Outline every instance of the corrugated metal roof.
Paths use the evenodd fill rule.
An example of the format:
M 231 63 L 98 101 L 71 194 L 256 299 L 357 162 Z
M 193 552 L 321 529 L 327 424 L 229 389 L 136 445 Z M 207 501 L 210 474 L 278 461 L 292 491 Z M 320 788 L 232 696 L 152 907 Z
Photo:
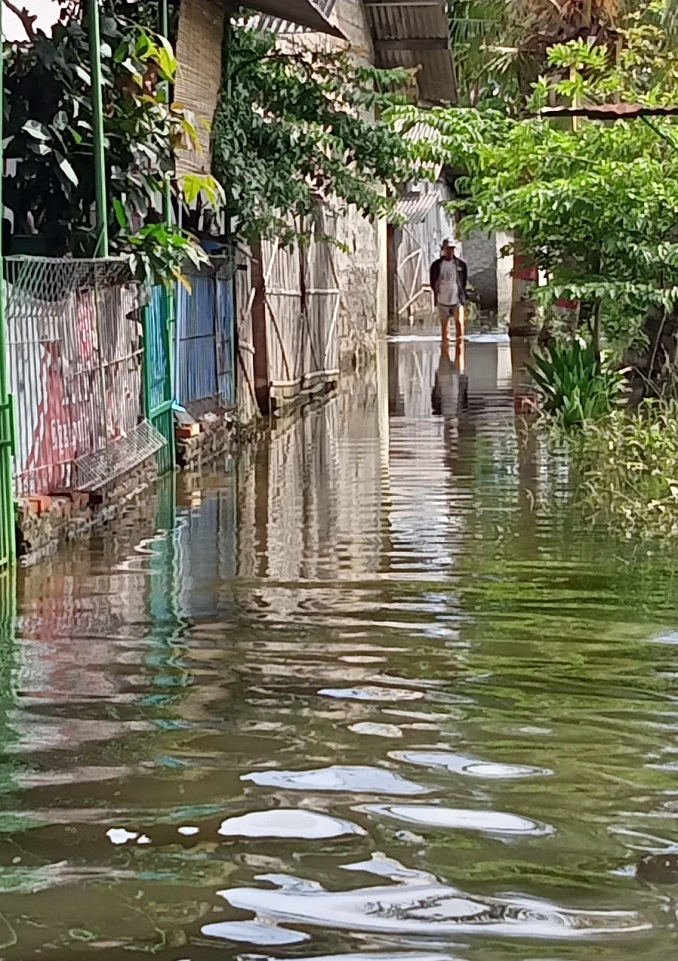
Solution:
M 345 39 L 343 32 L 334 24 L 330 23 L 329 19 L 337 0 L 247 0 L 245 6 L 262 14 L 250 21 L 255 27 L 263 32 L 269 32 L 280 34 L 300 33 L 310 31 L 323 33 Z
M 442 138 L 440 132 L 425 122 L 421 121 L 403 132 L 403 138 L 415 143 L 419 143 L 430 140 L 433 144 L 440 143 Z M 440 178 L 444 165 L 442 160 L 434 160 L 430 162 L 423 163 L 423 169 L 427 171 L 432 175 L 434 180 Z
M 384 68 L 403 67 L 410 69 L 420 67 L 417 78 L 421 100 L 431 102 L 448 102 L 454 99 L 455 87 L 451 53 L 449 47 L 449 31 L 445 0 L 363 0 L 374 43 L 376 64 Z
M 446 103 L 455 99 L 455 83 L 451 52 L 449 46 L 449 31 L 445 0 L 363 0 L 363 5 L 373 41 L 376 65 L 385 68 L 402 67 L 408 69 L 418 69 L 417 76 L 420 100 L 431 103 Z M 336 6 L 336 0 L 250 0 L 247 5 L 262 14 L 253 21 L 258 29 L 280 35 L 301 33 L 312 30 L 343 37 L 342 32 L 328 21 Z
M 427 140 L 438 144 L 442 139 L 439 131 L 427 122 L 423 121 L 419 121 L 411 127 L 406 130 L 403 135 L 405 139 L 415 143 L 419 143 Z
M 408 191 L 399 199 L 396 209 L 399 218 L 403 218 L 410 223 L 419 223 L 425 221 L 432 209 L 435 208 L 439 201 L 438 195 L 434 192 Z

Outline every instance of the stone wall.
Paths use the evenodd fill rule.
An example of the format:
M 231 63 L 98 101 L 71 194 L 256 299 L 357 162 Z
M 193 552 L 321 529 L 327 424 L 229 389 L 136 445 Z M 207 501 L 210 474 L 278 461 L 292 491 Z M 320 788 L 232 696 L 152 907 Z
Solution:
M 479 300 L 481 310 L 495 311 L 497 307 L 497 261 L 496 240 L 494 235 L 474 230 L 470 235 L 463 239 L 463 257 L 467 264 L 469 283 L 473 288 Z
M 342 297 L 339 324 L 340 360 L 343 370 L 362 368 L 367 358 L 375 353 L 378 336 L 387 331 L 387 223 L 371 224 L 355 210 L 338 224 L 338 237 L 348 248 L 348 253 L 338 252 L 339 275 Z M 361 0 L 343 0 L 335 7 L 337 23 L 348 39 L 354 55 L 368 62 L 375 62 L 371 35 Z M 341 41 L 332 41 L 338 47 Z
M 338 326 L 340 365 L 343 371 L 362 367 L 366 357 L 374 354 L 379 335 L 386 332 L 387 320 L 386 285 L 386 224 L 371 224 L 353 210 L 349 215 L 338 222 L 337 235 L 340 242 L 346 245 L 348 252 L 338 251 L 336 257 L 341 296 Z

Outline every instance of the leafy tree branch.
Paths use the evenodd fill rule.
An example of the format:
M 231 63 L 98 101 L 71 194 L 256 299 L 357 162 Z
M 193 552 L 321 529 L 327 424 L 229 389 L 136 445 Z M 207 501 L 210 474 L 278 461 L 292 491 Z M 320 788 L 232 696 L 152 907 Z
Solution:
M 396 186 L 410 179 L 413 169 L 412 147 L 379 114 L 411 98 L 413 77 L 405 70 L 382 71 L 356 62 L 349 54 L 326 54 L 303 48 L 288 53 L 277 48 L 275 38 L 245 27 L 232 30 L 225 50 L 223 84 L 214 126 L 213 169 L 225 192 L 226 212 L 232 223 L 235 237 L 246 241 L 261 235 L 292 240 L 301 228 L 292 221 L 312 215 L 319 201 L 330 204 L 337 213 L 354 206 L 371 219 L 392 212 Z

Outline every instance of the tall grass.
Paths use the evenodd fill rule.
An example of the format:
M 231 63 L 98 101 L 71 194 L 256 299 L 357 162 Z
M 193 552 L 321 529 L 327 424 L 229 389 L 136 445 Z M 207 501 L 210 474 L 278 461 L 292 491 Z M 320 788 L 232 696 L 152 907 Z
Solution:
M 563 433 L 575 473 L 578 497 L 585 512 L 592 520 L 601 522 L 626 538 L 678 538 L 678 400 L 655 400 L 643 402 L 635 411 L 614 410 L 600 418 L 588 421 L 580 431 Z

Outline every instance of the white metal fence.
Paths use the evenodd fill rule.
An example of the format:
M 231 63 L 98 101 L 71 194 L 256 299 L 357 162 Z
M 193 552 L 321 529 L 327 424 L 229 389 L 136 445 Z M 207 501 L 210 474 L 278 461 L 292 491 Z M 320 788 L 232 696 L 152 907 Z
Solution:
M 164 441 L 143 418 L 142 373 L 143 351 L 138 291 L 125 262 L 118 260 L 88 260 L 11 257 L 5 260 L 10 388 L 18 408 L 14 483 L 18 493 L 47 493 L 69 488 L 93 490 L 124 473 L 163 445 Z

